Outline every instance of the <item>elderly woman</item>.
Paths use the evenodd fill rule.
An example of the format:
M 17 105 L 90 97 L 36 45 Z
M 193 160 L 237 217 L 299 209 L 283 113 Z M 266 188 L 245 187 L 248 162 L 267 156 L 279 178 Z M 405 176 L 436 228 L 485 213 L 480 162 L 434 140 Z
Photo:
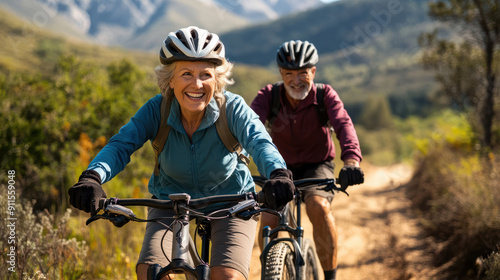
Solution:
M 155 198 L 168 199 L 168 194 L 184 192 L 195 198 L 212 195 L 242 193 L 255 190 L 254 184 L 249 170 L 237 155 L 226 148 L 219 137 L 215 125 L 220 113 L 214 95 L 225 95 L 227 122 L 230 131 L 244 148 L 244 153 L 252 156 L 260 172 L 270 179 L 263 188 L 267 206 L 273 208 L 280 208 L 292 199 L 294 188 L 291 174 L 256 114 L 249 108 L 241 97 L 225 90 L 225 86 L 231 83 L 230 76 L 232 65 L 225 58 L 224 46 L 217 35 L 196 27 L 188 27 L 169 34 L 163 43 L 160 52 L 161 65 L 155 71 L 161 93 L 150 99 L 136 114 L 109 142 L 99 153 L 79 178 L 79 182 L 69 189 L 70 204 L 77 208 L 93 214 L 98 210 L 94 202 L 106 195 L 100 184 L 107 182 L 123 169 L 130 160 L 130 155 L 149 140 L 153 142 L 158 132 L 161 120 L 161 110 L 162 98 L 172 100 L 166 124 L 171 128 L 162 151 L 158 157 L 158 165 L 149 182 L 149 191 Z M 236 218 L 228 218 L 212 223 L 211 279 L 244 279 L 248 277 L 251 254 L 257 222 L 252 219 L 246 221 Z M 142 249 L 137 266 L 138 279 L 146 279 L 148 266 L 157 263 L 163 266 L 167 265 L 167 261 L 162 255 L 160 243 L 165 229 L 154 223 L 148 223 Z M 147 218 L 162 217 L 161 210 L 150 208 Z

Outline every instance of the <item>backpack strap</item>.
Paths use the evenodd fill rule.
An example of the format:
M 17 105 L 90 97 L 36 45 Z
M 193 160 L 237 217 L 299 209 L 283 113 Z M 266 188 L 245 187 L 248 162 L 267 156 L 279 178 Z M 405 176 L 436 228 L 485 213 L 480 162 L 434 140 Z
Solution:
M 232 134 L 229 129 L 227 117 L 226 112 L 226 98 L 223 93 L 220 95 L 215 95 L 214 97 L 216 101 L 219 108 L 220 114 L 219 112 L 219 117 L 215 123 L 218 134 L 225 146 L 231 153 L 236 152 L 240 160 L 248 166 L 250 162 L 250 159 L 242 153 L 243 149 L 241 145 Z
M 317 92 L 316 95 L 318 106 L 316 106 L 316 109 L 318 114 L 319 120 L 323 127 L 324 126 L 328 126 L 328 122 L 329 120 L 324 101 L 325 91 L 326 91 L 325 86 L 324 84 L 320 83 L 316 83 Z
M 173 100 L 173 95 L 166 99 L 162 95 L 161 106 L 161 114 L 160 125 L 156 136 L 152 143 L 153 148 L 155 153 L 155 162 L 156 160 L 154 171 L 154 175 L 159 176 L 159 156 L 163 149 L 167 139 L 170 130 L 170 126 L 167 123 L 168 118 Z
M 282 82 L 278 82 L 274 84 L 273 85 L 271 91 L 271 96 L 272 100 L 271 105 L 267 119 L 268 123 L 268 128 L 270 129 L 273 123 L 278 116 L 280 112 L 281 108 L 280 87 L 282 84 Z

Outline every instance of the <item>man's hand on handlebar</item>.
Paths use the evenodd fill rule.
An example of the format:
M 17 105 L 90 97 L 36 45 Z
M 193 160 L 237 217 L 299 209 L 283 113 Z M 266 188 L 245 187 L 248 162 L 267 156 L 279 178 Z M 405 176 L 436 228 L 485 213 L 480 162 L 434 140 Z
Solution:
M 347 159 L 343 168 L 340 170 L 339 175 L 339 182 L 342 188 L 342 189 L 346 189 L 347 187 L 348 186 L 360 184 L 364 183 L 364 174 L 362 170 L 359 166 L 359 162 L 353 159 Z

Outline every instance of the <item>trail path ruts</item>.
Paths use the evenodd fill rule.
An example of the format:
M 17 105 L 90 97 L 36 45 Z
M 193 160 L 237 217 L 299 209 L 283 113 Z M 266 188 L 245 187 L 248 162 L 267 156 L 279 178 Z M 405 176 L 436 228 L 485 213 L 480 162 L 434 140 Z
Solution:
M 343 194 L 337 194 L 332 205 L 332 210 L 337 224 L 339 250 L 337 280 L 360 280 L 383 279 L 432 279 L 432 270 L 429 264 L 431 258 L 424 253 L 426 246 L 416 219 L 410 211 L 410 204 L 404 194 L 404 184 L 408 182 L 412 174 L 412 168 L 403 164 L 388 167 L 378 167 L 366 165 L 362 166 L 365 173 L 365 184 L 348 188 L 349 197 Z M 250 279 L 260 279 L 260 262 L 259 257 L 260 251 L 256 243 L 254 248 L 250 274 Z M 306 215 L 302 220 L 306 237 L 312 238 L 312 227 Z

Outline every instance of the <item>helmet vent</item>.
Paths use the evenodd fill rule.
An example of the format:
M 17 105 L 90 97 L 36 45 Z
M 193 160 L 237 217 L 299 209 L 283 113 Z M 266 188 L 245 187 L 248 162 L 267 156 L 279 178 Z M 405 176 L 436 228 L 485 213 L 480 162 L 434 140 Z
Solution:
M 194 49 L 197 50 L 198 48 L 198 46 L 199 40 L 197 31 L 195 29 L 191 29 L 191 33 L 190 31 L 191 36 L 190 40 L 193 47 L 194 45 Z
M 206 48 L 209 43 L 210 43 L 212 39 L 212 35 L 210 34 L 209 34 L 206 39 L 204 43 L 203 48 Z
M 294 70 L 301 69 L 314 66 L 318 60 L 318 54 L 316 49 L 313 44 L 312 44 L 307 41 L 302 41 L 298 40 L 296 41 L 292 40 L 284 43 L 278 48 L 277 53 L 277 62 L 279 67 L 286 69 Z
M 223 45 L 216 34 L 210 33 L 206 30 L 191 26 L 190 27 L 181 29 L 175 32 L 171 32 L 165 40 L 160 53 L 160 60 L 162 64 L 166 64 L 181 60 L 209 60 L 219 65 L 223 64 L 225 54 Z

